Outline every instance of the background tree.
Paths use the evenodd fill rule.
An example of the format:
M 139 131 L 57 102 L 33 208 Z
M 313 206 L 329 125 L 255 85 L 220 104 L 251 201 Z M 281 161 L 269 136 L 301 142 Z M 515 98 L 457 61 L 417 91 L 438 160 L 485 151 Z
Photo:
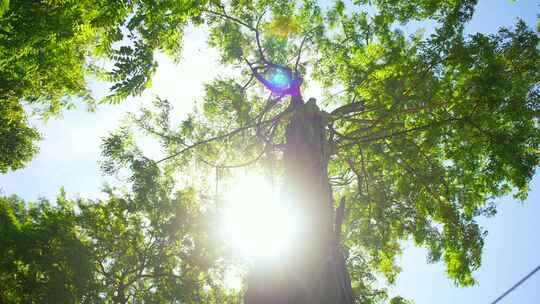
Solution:
M 55 203 L 43 200 L 35 204 L 13 197 L 0 197 L 0 303 L 138 303 L 142 302 L 159 303 L 233 303 L 240 300 L 239 296 L 225 289 L 221 270 L 225 267 L 210 239 L 214 237 L 210 226 L 214 224 L 212 212 L 203 210 L 199 207 L 204 200 L 192 189 L 175 190 L 171 174 L 159 174 L 158 170 L 135 151 L 126 148 L 125 153 L 115 155 L 128 163 L 135 174 L 131 181 L 132 187 L 105 189 L 106 199 L 100 200 L 68 199 L 62 190 Z
M 68 202 L 62 193 L 58 198 L 54 207 L 47 201 L 41 201 L 36 204 L 26 203 L 16 197 L 0 197 L 0 303 L 47 303 L 70 302 L 91 303 L 91 295 L 96 295 L 93 274 L 94 261 L 92 254 L 91 244 L 81 239 L 76 231 L 76 217 L 72 202 Z

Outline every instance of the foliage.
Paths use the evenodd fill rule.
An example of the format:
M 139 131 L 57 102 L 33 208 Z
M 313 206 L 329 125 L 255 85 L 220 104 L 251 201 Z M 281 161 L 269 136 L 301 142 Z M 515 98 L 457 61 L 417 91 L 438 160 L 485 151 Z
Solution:
M 45 118 L 59 114 L 62 110 L 74 107 L 74 100 L 83 100 L 92 110 L 96 103 L 88 85 L 102 79 L 111 83 L 111 94 L 102 101 L 118 102 L 131 95 L 139 95 L 149 84 L 157 65 L 153 57 L 156 50 L 179 59 L 182 42 L 183 29 L 189 20 L 196 21 L 201 3 L 162 1 L 158 4 L 153 1 L 109 1 L 95 0 L 73 1 L 47 1 L 3 0 L 0 4 L 0 102 L 10 104 L 2 110 L 12 109 L 10 124 L 18 124 L 24 129 L 28 129 L 26 118 L 18 109 L 25 105 Z M 17 159 L 17 150 L 12 150 L 5 156 L 10 156 L 9 162 L 23 164 L 34 153 L 27 153 L 24 158 Z M 29 135 L 21 137 L 24 142 L 34 142 L 39 138 L 31 132 L 25 132 Z M 0 128 L 4 131 L 16 132 L 2 119 Z M 4 135 L 19 138 L 22 134 L 8 134 Z M 10 168 L 18 169 L 20 165 Z
M 132 191 L 105 188 L 106 199 L 94 201 L 86 200 L 69 200 L 62 191 L 54 205 L 43 199 L 37 204 L 23 201 L 15 197 L 0 197 L 0 303 L 132 303 L 141 301 L 155 303 L 168 302 L 205 303 L 229 301 L 237 296 L 223 290 L 223 272 L 227 266 L 220 264 L 212 244 L 208 218 L 212 215 L 211 210 L 202 211 L 198 194 L 192 189 L 174 190 L 172 180 L 164 174 L 144 168 L 133 162 L 134 171 L 140 173 L 133 181 Z
M 94 293 L 94 282 L 92 277 L 93 261 L 90 244 L 80 239 L 75 229 L 76 218 L 73 205 L 60 195 L 54 208 L 48 201 L 42 201 L 37 204 L 27 204 L 16 197 L 0 197 L 0 286 L 0 302 L 5 303 L 47 303 L 74 302 L 89 303 L 89 296 Z
M 36 153 L 37 148 L 33 142 L 40 137 L 36 130 L 30 127 L 26 124 L 24 111 L 16 101 L 11 100 L 7 100 L 0 103 L 0 173 L 5 173 L 9 170 L 15 170 L 24 166 L 32 157 Z
M 0 39 L 2 99 L 13 99 L 24 100 L 32 104 L 43 104 L 46 113 L 56 113 L 70 102 L 66 97 L 81 97 L 87 101 L 93 102 L 84 77 L 96 72 L 113 82 L 111 99 L 115 100 L 139 93 L 149 82 L 156 66 L 153 56 L 153 51 L 161 51 L 173 57 L 178 57 L 181 49 L 183 27 L 200 14 L 199 6 L 205 3 L 177 3 L 173 1 L 163 1 L 158 4 L 148 1 L 115 2 L 95 0 L 83 1 L 51 1 L 41 2 L 13 1 L 9 2 L 0 22 Z M 113 69 L 103 71 L 99 67 L 99 58 L 107 59 Z

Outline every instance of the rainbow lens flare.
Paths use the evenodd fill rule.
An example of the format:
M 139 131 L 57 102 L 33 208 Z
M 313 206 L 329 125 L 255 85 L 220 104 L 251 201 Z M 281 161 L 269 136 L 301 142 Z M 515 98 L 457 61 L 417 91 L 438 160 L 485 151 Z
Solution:
M 265 72 L 264 77 L 268 83 L 269 89 L 274 92 L 279 93 L 284 92 L 290 89 L 293 81 L 292 77 L 291 72 L 282 67 L 276 66 L 272 66 Z

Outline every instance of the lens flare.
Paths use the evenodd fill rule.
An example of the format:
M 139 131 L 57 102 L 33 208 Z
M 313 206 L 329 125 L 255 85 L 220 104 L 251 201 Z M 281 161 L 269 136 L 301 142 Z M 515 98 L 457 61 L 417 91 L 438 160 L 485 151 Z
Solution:
M 275 67 L 269 75 L 270 77 L 270 82 L 275 86 L 280 88 L 285 89 L 289 87 L 291 82 L 287 74 L 283 69 L 276 68 Z
M 288 90 L 291 86 L 292 82 L 292 75 L 285 69 L 278 66 L 270 67 L 265 74 L 265 79 L 268 81 L 272 91 L 280 92 Z

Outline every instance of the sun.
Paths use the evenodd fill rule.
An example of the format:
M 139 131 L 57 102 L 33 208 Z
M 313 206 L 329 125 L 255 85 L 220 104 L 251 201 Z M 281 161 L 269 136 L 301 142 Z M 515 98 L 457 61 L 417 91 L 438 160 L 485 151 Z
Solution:
M 253 173 L 248 173 L 236 177 L 229 188 L 225 195 L 224 230 L 226 240 L 238 254 L 247 259 L 275 258 L 284 252 L 289 246 L 296 232 L 294 212 L 292 206 L 281 200 L 275 189 L 263 176 Z

